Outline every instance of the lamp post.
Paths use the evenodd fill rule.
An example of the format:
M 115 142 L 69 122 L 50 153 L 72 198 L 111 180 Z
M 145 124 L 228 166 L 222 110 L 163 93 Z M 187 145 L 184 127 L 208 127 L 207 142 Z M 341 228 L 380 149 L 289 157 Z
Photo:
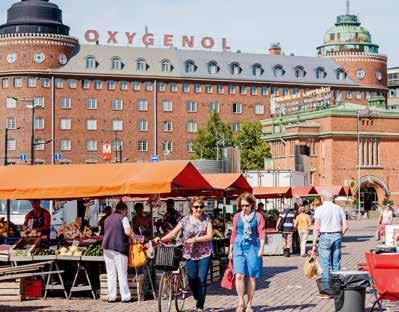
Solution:
M 5 130 L 5 138 L 4 155 L 4 166 L 7 166 L 8 164 L 8 132 L 11 130 L 17 130 L 21 129 L 21 127 L 15 128 L 16 129 L 6 127 Z

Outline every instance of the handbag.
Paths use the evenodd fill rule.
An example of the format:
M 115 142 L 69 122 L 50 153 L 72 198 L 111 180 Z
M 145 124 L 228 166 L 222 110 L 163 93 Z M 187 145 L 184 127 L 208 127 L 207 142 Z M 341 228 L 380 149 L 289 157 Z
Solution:
M 305 262 L 303 270 L 304 272 L 304 276 L 310 279 L 314 278 L 315 276 L 320 275 L 322 274 L 322 270 L 320 265 L 316 256 L 308 256 Z
M 131 267 L 135 268 L 144 266 L 146 263 L 146 256 L 144 251 L 144 247 L 143 245 L 138 243 L 134 243 L 129 246 L 128 266 Z
M 234 282 L 235 278 L 233 268 L 233 263 L 231 259 L 230 258 L 228 266 L 225 271 L 223 277 L 221 281 L 221 287 L 225 289 L 229 289 L 230 290 L 234 288 Z

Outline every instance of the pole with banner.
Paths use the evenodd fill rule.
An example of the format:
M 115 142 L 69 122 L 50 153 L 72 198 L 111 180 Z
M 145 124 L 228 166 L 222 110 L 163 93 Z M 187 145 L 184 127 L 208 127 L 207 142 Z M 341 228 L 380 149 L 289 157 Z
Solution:
M 112 145 L 108 143 L 104 144 L 103 143 L 102 152 L 102 159 L 105 160 L 112 160 Z

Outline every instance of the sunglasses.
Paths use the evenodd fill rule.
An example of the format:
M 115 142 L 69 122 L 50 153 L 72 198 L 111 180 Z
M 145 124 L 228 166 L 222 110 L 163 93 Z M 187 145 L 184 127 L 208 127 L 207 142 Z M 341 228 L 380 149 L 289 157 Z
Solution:
M 192 208 L 197 209 L 203 209 L 204 207 L 204 205 L 193 205 Z
M 249 207 L 252 205 L 248 204 L 242 204 L 239 206 L 244 207 Z

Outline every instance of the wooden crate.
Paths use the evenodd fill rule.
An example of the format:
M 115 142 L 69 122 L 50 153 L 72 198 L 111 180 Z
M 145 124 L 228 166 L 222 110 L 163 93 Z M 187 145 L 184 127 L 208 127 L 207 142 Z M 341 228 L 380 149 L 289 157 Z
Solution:
M 144 276 L 145 275 L 142 274 L 138 275 L 138 288 L 137 285 L 136 279 L 135 275 L 128 275 L 128 283 L 132 297 L 132 299 L 140 301 L 144 301 Z M 108 300 L 107 275 L 105 274 L 101 274 L 100 277 L 100 298 L 103 302 Z M 117 281 L 117 296 L 119 296 L 119 285 Z
M 13 281 L 1 282 L 0 283 L 0 302 L 13 301 L 22 301 L 26 298 L 25 297 L 23 289 L 23 280 L 21 279 L 17 279 Z

